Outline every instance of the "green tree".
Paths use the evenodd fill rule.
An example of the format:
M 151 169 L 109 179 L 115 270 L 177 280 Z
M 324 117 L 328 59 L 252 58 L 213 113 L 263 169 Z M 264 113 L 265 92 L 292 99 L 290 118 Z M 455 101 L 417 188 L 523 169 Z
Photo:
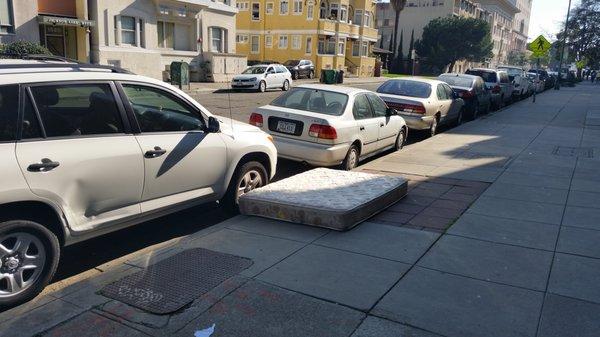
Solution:
M 429 22 L 425 28 L 421 39 L 415 43 L 416 50 L 419 56 L 426 58 L 427 62 L 441 70 L 449 65 L 449 71 L 452 72 L 456 62 L 461 60 L 474 61 L 482 61 L 486 58 L 491 57 L 493 45 L 491 40 L 489 24 L 484 20 L 472 18 L 454 17 L 444 17 L 435 19 Z
M 9 55 L 18 56 L 29 54 L 36 54 L 51 55 L 50 51 L 45 47 L 33 42 L 20 40 L 6 44 L 0 44 L 0 53 L 5 55 Z
M 409 66 L 408 64 L 409 69 L 409 73 L 412 74 L 413 72 L 413 62 L 411 58 L 412 56 L 415 45 L 414 34 L 414 30 L 413 28 L 411 35 L 411 37 L 409 45 Z
M 596 67 L 600 66 L 600 0 L 581 0 L 580 4 L 574 7 L 572 13 L 566 32 L 566 47 L 569 53 L 570 62 L 576 62 L 587 58 L 589 66 Z M 565 36 L 564 25 L 562 30 L 557 39 L 562 42 Z
M 526 64 L 527 62 L 527 57 L 525 53 L 521 51 L 517 50 L 513 50 L 509 52 L 507 59 L 508 64 L 513 65 L 522 66 Z
M 400 41 L 397 47 L 397 52 L 395 53 L 396 57 L 393 59 L 393 63 L 392 72 L 395 73 L 401 73 L 404 71 L 404 67 L 403 42 L 403 29 L 400 33 Z
M 397 35 L 399 20 L 400 15 L 401 11 L 405 8 L 407 1 L 408 0 L 390 0 L 391 5 L 395 12 L 394 30 L 393 37 L 393 45 L 394 47 L 389 49 L 394 53 L 397 45 Z M 394 56 L 396 56 L 395 53 Z

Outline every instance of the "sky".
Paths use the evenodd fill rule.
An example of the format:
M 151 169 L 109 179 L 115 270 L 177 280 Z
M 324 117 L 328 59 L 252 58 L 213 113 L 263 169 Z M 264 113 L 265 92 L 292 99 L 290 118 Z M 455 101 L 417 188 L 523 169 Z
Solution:
M 529 29 L 529 39 L 533 41 L 537 36 L 542 35 L 551 40 L 555 40 L 555 37 L 566 17 L 569 0 L 533 0 L 532 7 Z M 579 3 L 579 0 L 573 0 L 571 9 L 572 8 Z

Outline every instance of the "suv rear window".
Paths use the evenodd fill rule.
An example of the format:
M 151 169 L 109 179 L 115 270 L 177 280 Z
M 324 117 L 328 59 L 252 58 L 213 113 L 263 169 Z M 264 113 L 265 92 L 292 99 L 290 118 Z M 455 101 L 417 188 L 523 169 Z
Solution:
M 280 96 L 271 103 L 271 105 L 275 106 L 321 113 L 329 115 L 338 116 L 342 115 L 348 100 L 348 96 L 345 94 L 324 90 L 313 89 L 309 88 L 295 88 Z
M 486 71 L 478 70 L 468 70 L 467 69 L 466 74 L 478 76 L 482 77 L 482 78 L 485 82 L 492 83 L 497 83 L 497 76 L 495 72 Z
M 0 142 L 14 141 L 16 138 L 16 130 L 18 115 L 18 85 L 10 85 L 8 86 L 0 86 Z

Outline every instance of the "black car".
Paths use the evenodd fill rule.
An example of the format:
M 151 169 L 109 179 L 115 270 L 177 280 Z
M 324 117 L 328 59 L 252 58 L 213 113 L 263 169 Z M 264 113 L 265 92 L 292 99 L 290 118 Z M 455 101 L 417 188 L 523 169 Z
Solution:
M 545 89 L 553 88 L 556 82 L 556 78 L 552 76 L 550 76 L 546 70 L 538 69 L 531 69 L 527 72 L 534 74 L 538 74 L 541 81 L 544 81 L 545 85 Z
M 283 64 L 291 73 L 294 80 L 300 77 L 306 77 L 310 79 L 314 78 L 315 71 L 315 67 L 312 61 L 308 60 L 288 60 Z
M 481 77 L 473 75 L 450 73 L 440 74 L 438 79 L 448 84 L 458 96 L 464 100 L 466 110 L 472 117 L 474 119 L 478 116 L 480 112 L 486 113 L 490 110 L 492 102 L 490 91 L 485 88 L 485 83 Z

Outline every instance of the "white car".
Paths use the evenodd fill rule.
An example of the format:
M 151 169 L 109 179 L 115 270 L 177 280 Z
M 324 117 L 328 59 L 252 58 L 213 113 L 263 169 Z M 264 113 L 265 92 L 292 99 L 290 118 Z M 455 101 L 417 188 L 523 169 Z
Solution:
M 403 118 L 397 115 L 395 110 L 389 108 L 375 93 L 365 90 L 341 86 L 315 85 L 298 86 L 283 94 L 268 105 L 259 108 L 251 114 L 250 123 L 271 134 L 280 157 L 317 166 L 333 166 L 341 164 L 344 169 L 349 170 L 357 166 L 360 160 L 389 149 L 399 149 L 403 146 L 408 130 Z
M 0 308 L 17 304 L 32 298 L 46 286 L 57 268 L 61 247 L 203 203 L 219 201 L 235 207 L 239 196 L 248 191 L 266 184 L 275 175 L 277 155 L 271 136 L 250 125 L 214 116 L 189 96 L 169 84 L 153 79 L 122 72 L 114 68 L 65 62 L 2 60 L 0 64 L 0 210 Z
M 521 99 L 525 97 L 528 91 L 529 81 L 526 73 L 522 67 L 512 66 L 498 66 L 498 70 L 502 70 L 507 72 L 510 79 L 514 85 L 513 93 L 513 97 L 517 99 Z
M 232 89 L 236 90 L 240 89 L 255 90 L 262 92 L 264 92 L 268 89 L 277 88 L 286 91 L 292 86 L 292 76 L 288 69 L 284 66 L 279 64 L 270 64 L 268 65 L 257 65 L 249 67 L 240 74 L 233 77 L 231 84 Z

